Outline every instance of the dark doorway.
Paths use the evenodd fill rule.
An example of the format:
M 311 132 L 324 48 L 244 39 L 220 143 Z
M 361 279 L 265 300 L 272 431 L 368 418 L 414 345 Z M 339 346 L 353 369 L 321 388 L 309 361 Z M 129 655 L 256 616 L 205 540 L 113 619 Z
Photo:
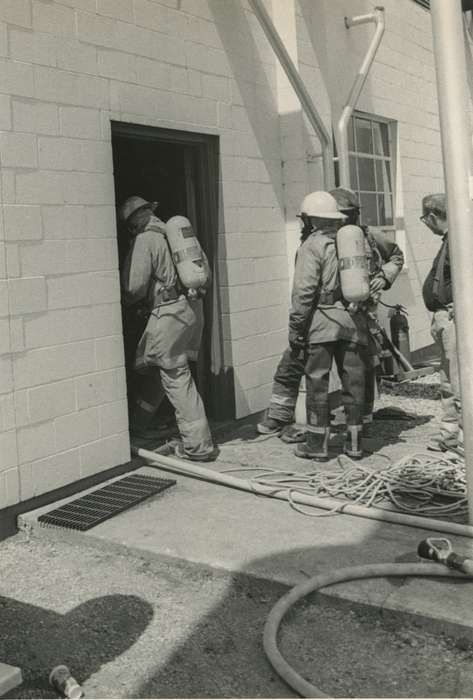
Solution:
M 213 284 L 204 300 L 205 325 L 202 345 L 198 363 L 192 370 L 209 418 L 229 418 L 234 416 L 233 398 L 229 401 L 230 383 L 221 379 L 227 375 L 223 366 L 223 343 L 220 326 L 220 315 L 217 289 L 218 281 L 217 258 L 218 184 L 218 137 L 116 122 L 112 122 L 112 139 L 115 187 L 115 194 L 117 206 L 131 195 L 139 195 L 150 201 L 159 201 L 157 216 L 164 221 L 177 214 L 187 216 L 192 223 L 201 245 L 207 256 L 213 272 Z M 141 333 L 140 325 L 135 326 L 125 319 L 127 311 L 122 305 L 122 312 L 124 319 L 125 353 L 128 370 L 134 354 L 134 349 Z M 120 271 L 130 245 L 128 235 L 118 222 L 118 237 Z M 127 371 L 127 382 L 132 381 L 133 373 Z M 166 415 L 170 409 L 168 405 L 162 409 Z

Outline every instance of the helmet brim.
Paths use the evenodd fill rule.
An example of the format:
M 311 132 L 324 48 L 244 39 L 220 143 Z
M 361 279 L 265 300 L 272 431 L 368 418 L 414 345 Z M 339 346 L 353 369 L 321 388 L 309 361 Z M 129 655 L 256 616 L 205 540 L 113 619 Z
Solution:
M 305 215 L 313 218 L 326 219 L 343 220 L 347 218 L 347 216 L 340 212 L 329 212 L 325 213 L 309 214 L 306 212 L 300 212 L 299 216 Z

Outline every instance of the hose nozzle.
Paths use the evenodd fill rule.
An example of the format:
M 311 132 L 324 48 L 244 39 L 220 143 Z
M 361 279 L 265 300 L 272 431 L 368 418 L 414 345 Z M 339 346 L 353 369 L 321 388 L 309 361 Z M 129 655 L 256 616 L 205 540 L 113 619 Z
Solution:
M 448 567 L 469 575 L 473 575 L 473 560 L 455 553 L 449 540 L 445 538 L 428 538 L 419 543 L 417 550 L 419 557 L 435 561 Z

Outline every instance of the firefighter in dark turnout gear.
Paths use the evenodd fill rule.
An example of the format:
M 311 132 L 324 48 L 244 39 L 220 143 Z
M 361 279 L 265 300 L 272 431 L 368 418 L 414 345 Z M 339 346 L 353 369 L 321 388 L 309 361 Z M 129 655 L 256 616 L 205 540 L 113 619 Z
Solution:
M 355 459 L 362 456 L 360 441 L 364 400 L 364 369 L 363 348 L 368 344 L 368 333 L 366 315 L 357 311 L 350 313 L 342 296 L 340 282 L 336 244 L 337 231 L 346 218 L 338 209 L 335 199 L 328 192 L 313 192 L 305 198 L 301 207 L 301 216 L 305 225 L 310 227 L 311 232 L 299 249 L 296 262 L 289 320 L 289 344 L 293 353 L 305 352 L 306 401 L 307 421 L 305 442 L 298 444 L 295 454 L 299 457 L 324 461 L 328 460 L 328 447 L 330 419 L 328 397 L 330 368 L 334 359 L 342 382 L 342 396 L 347 418 L 347 438 L 344 451 Z
M 280 361 L 274 376 L 271 400 L 266 416 L 258 425 L 258 432 L 265 434 L 281 434 L 283 441 L 296 442 L 305 438 L 302 432 L 289 425 L 294 422 L 294 414 L 301 378 L 304 372 L 304 361 L 286 349 Z M 389 289 L 401 270 L 404 262 L 404 257 L 398 246 L 388 240 L 382 233 L 369 231 L 366 227 L 362 227 L 366 238 L 366 252 L 369 264 L 371 300 L 368 306 L 371 315 L 376 313 L 376 301 L 383 289 Z M 365 360 L 366 365 L 365 372 L 365 401 L 363 415 L 363 423 L 366 427 L 372 420 L 375 389 L 376 360 L 378 350 L 374 340 L 370 334 Z M 336 199 L 338 208 L 346 217 L 344 223 L 358 225 L 360 207 L 355 193 L 345 188 L 337 188 L 329 193 Z M 310 230 L 304 227 L 301 238 L 302 243 L 309 234 Z M 374 321 L 368 316 L 368 323 L 372 326 Z
M 421 220 L 434 234 L 442 238 L 442 244 L 433 262 L 432 267 L 423 285 L 423 298 L 427 309 L 433 313 L 431 329 L 432 336 L 440 350 L 440 379 L 442 412 L 438 434 L 434 436 L 428 446 L 429 450 L 442 451 L 451 448 L 458 450 L 463 450 L 463 437 L 458 360 L 456 348 L 456 335 L 453 302 L 452 280 L 449 253 L 447 212 L 445 193 L 428 195 L 422 199 L 422 213 Z

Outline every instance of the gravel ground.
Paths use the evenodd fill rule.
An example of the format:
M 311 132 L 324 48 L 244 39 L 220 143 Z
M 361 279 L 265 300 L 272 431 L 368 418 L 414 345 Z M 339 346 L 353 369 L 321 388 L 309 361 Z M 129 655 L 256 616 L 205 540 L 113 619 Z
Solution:
M 87 697 L 104 698 L 189 697 L 296 697 L 273 671 L 262 651 L 261 634 L 268 611 L 285 590 L 281 585 L 178 563 L 153 561 L 81 545 L 32 539 L 20 534 L 0 544 L 1 577 L 0 582 L 0 660 L 23 668 L 24 685 L 8 695 L 12 698 L 58 698 L 48 684 L 48 673 L 55 664 L 66 663 L 83 686 Z M 297 670 L 332 697 L 473 697 L 473 648 L 467 640 L 431 635 L 400 618 L 397 623 L 383 619 L 375 610 L 344 606 L 322 596 L 312 597 L 296 608 L 282 626 L 280 649 Z M 384 388 L 375 408 L 394 406 L 416 415 L 410 420 L 377 420 L 376 433 L 383 450 L 419 451 L 434 430 L 439 411 L 437 374 L 416 381 Z M 237 465 L 265 464 L 274 468 L 300 467 L 302 461 L 292 457 L 292 447 L 274 438 L 266 442 L 254 441 L 254 425 L 242 425 L 222 436 L 222 459 Z M 377 462 L 377 451 L 368 459 Z
M 25 683 L 7 696 L 13 698 L 58 698 L 48 684 L 48 673 L 55 664 L 66 663 L 83 686 L 87 698 L 296 697 L 275 674 L 263 654 L 261 639 L 263 626 L 270 609 L 285 589 L 280 585 L 176 563 L 161 562 L 93 549 L 85 545 L 31 540 L 21 534 L 0 544 L 2 571 L 0 587 L 0 660 L 22 667 Z M 306 677 L 333 697 L 473 697 L 473 648 L 469 640 L 434 636 L 402 621 L 397 624 L 383 620 L 377 612 L 340 605 L 315 595 L 293 611 L 283 626 L 280 644 L 282 653 Z

